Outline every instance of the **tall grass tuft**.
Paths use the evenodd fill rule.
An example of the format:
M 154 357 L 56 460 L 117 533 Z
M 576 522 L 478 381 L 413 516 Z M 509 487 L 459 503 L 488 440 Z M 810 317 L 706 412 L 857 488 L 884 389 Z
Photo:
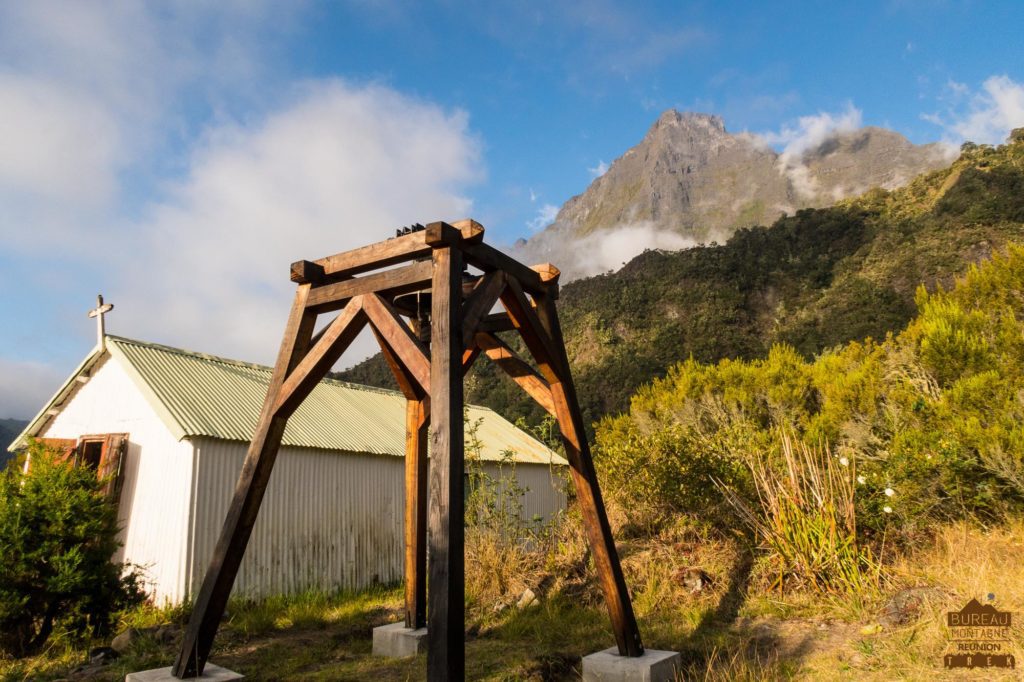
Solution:
M 858 543 L 855 504 L 856 462 L 833 457 L 828 448 L 813 448 L 802 443 L 795 444 L 788 435 L 782 434 L 781 460 L 773 463 L 765 453 L 758 453 L 748 462 L 758 500 L 755 508 L 719 481 L 714 482 L 760 543 L 772 553 L 778 565 L 777 577 L 771 587 L 783 590 L 788 581 L 827 593 L 853 593 L 878 585 L 880 566 L 869 550 Z

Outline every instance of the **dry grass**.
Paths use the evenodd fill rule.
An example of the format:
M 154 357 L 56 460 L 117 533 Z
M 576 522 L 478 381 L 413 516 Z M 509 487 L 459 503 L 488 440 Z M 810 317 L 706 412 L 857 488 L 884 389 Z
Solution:
M 852 596 L 829 601 L 810 589 L 794 590 L 781 597 L 758 581 L 758 567 L 740 541 L 713 539 L 682 523 L 662 528 L 656 536 L 620 542 L 624 569 L 647 647 L 682 651 L 684 664 L 679 679 L 700 681 L 782 679 L 809 680 L 853 680 L 1016 679 L 1013 673 L 994 674 L 989 670 L 947 672 L 941 667 L 948 636 L 944 621 L 945 612 L 960 609 L 972 596 L 984 600 L 993 592 L 996 606 L 1024 619 L 1024 523 L 1023 519 L 995 529 L 962 524 L 937 529 L 934 541 L 896 559 L 890 567 L 892 585 L 854 610 L 844 603 Z M 578 680 L 582 655 L 611 645 L 613 639 L 577 520 L 563 525 L 547 552 L 514 551 L 491 537 L 475 537 L 467 548 L 468 583 L 471 587 L 467 645 L 468 678 L 478 680 Z M 356 594 L 310 594 L 234 605 L 217 641 L 213 660 L 248 674 L 250 679 L 356 679 L 421 680 L 426 672 L 423 657 L 391 662 L 370 656 L 371 627 L 399 619 L 402 590 L 387 588 Z M 22 662 L 0 661 L 0 680 L 58 679 L 84 660 L 85 650 L 62 642 L 46 655 Z M 936 596 L 903 625 L 878 627 L 882 606 L 894 590 L 927 586 Z M 132 654 L 91 679 L 116 681 L 130 670 L 169 664 L 175 646 L 142 640 Z M 543 580 L 552 575 L 546 595 L 535 607 L 494 610 L 494 604 L 517 597 L 521 586 Z M 686 568 L 700 567 L 712 579 L 711 585 L 694 594 L 679 578 Z M 124 622 L 140 627 L 181 618 L 182 612 L 139 612 Z M 1017 654 L 1024 650 L 1020 626 L 1011 636 Z M 629 514 L 617 509 L 612 516 L 621 524 Z

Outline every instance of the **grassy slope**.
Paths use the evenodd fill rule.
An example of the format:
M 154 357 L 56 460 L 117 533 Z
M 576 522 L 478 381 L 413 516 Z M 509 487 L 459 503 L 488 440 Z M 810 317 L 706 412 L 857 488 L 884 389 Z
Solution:
M 670 253 L 646 252 L 617 272 L 573 282 L 562 288 L 560 307 L 569 352 L 588 422 L 625 408 L 636 387 L 664 374 L 669 366 L 690 356 L 705 363 L 727 357 L 758 358 L 775 342 L 786 341 L 808 356 L 853 339 L 879 338 L 904 326 L 914 313 L 913 295 L 917 286 L 949 283 L 966 268 L 1009 241 L 1024 239 L 1024 144 L 980 149 L 964 155 L 949 168 L 922 176 L 908 186 L 891 193 L 879 190 L 827 209 L 804 210 L 771 226 L 742 230 L 726 243 Z M 511 416 L 540 420 L 541 412 L 489 364 L 480 361 L 467 380 L 467 398 Z M 386 368 L 377 356 L 342 374 L 348 380 L 379 385 L 392 384 Z
M 944 613 L 962 608 L 967 601 L 994 593 L 996 607 L 1019 614 L 1024 610 L 1024 549 L 1019 541 L 1024 525 L 1020 520 L 1004 528 L 983 530 L 966 524 L 938 528 L 934 542 L 896 562 L 891 581 L 879 594 L 860 595 L 860 602 L 798 593 L 783 595 L 765 591 L 754 567 L 752 578 L 733 549 L 720 542 L 680 543 L 678 538 L 662 538 L 623 547 L 624 566 L 647 647 L 682 651 L 687 679 L 711 681 L 777 679 L 818 680 L 931 680 L 942 674 L 942 656 L 949 639 Z M 382 588 L 360 593 L 331 595 L 309 594 L 257 603 L 232 602 L 211 659 L 254 680 L 424 680 L 425 656 L 395 661 L 371 657 L 371 627 L 400 619 L 402 594 L 399 588 Z M 467 680 L 578 680 L 581 656 L 613 644 L 605 612 L 592 593 L 585 599 L 553 596 L 535 607 L 493 614 L 490 609 L 470 604 L 467 643 Z M 58 641 L 43 655 L 22 661 L 0 660 L 0 680 L 60 679 L 86 660 L 87 647 Z M 161 644 L 142 636 L 127 655 L 85 679 L 115 681 L 131 671 L 169 665 L 176 653 L 177 641 Z M 900 588 L 930 585 L 935 596 L 902 625 L 881 627 L 876 624 L 887 596 Z M 711 589 L 695 596 L 670 579 L 673 570 L 690 562 L 705 567 L 715 581 Z M 128 615 L 123 624 L 139 627 L 181 620 L 181 612 L 142 611 Z M 981 670 L 952 676 L 956 679 L 1017 679 L 1011 671 Z M 1011 631 L 1012 650 L 1019 655 L 1024 638 L 1019 627 Z

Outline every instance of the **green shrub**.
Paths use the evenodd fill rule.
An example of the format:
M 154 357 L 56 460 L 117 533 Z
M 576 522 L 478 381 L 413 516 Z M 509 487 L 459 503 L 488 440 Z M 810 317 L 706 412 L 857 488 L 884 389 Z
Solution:
M 884 532 L 892 539 L 908 539 L 935 521 L 972 517 L 990 521 L 1024 509 L 1024 303 L 1024 248 L 1011 245 L 1006 253 L 968 271 L 952 290 L 917 294 L 918 315 L 903 332 L 880 341 L 852 342 L 807 361 L 791 348 L 776 345 L 764 359 L 722 361 L 711 366 L 688 360 L 634 395 L 629 413 L 599 423 L 597 460 L 608 489 L 629 510 L 655 506 L 665 514 L 687 512 L 711 525 L 721 525 L 721 510 L 708 483 L 712 477 L 722 482 L 752 509 L 758 506 L 757 492 L 744 472 L 762 458 L 777 468 L 786 461 L 773 436 L 779 430 L 790 432 L 809 447 L 831 447 L 837 457 L 858 461 L 857 532 L 862 543 L 880 542 Z
M 135 573 L 122 574 L 122 567 L 110 561 L 118 546 L 116 509 L 104 496 L 94 470 L 63 463 L 41 445 L 34 442 L 30 447 L 31 466 L 28 474 L 9 469 L 0 478 L 0 605 L 0 648 L 14 656 L 25 656 L 39 651 L 56 627 L 78 636 L 107 634 L 115 611 L 143 600 Z

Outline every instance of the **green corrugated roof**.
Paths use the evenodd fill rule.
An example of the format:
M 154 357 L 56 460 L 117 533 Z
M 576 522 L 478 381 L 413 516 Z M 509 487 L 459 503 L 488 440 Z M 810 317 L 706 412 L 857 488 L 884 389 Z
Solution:
M 271 376 L 271 368 L 114 336 L 107 336 L 107 348 L 113 358 L 120 360 L 177 438 L 203 436 L 249 442 L 256 426 Z M 283 439 L 285 445 L 404 456 L 405 430 L 405 397 L 400 393 L 329 379 L 322 380 L 289 420 Z M 482 444 L 480 455 L 485 460 L 500 460 L 504 450 L 512 450 L 518 462 L 566 464 L 564 459 L 487 407 L 468 406 L 469 423 L 477 424 L 477 437 Z

